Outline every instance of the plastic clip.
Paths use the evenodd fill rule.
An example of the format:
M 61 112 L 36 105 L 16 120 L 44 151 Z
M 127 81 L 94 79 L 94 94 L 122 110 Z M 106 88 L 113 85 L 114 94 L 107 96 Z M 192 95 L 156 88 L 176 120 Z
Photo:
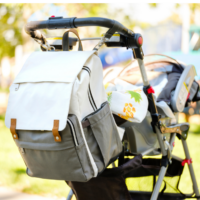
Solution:
M 174 143 L 173 141 L 172 146 L 175 147 L 175 142 Z
M 147 91 L 148 94 L 155 93 L 155 92 L 152 86 L 148 88 Z
M 189 166 L 192 162 L 192 158 L 190 159 L 184 159 L 181 164 L 183 166 L 187 163 Z

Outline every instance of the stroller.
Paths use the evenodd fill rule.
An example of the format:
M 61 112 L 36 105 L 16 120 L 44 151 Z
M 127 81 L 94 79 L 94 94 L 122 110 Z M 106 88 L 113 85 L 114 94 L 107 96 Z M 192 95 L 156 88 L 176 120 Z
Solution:
M 78 199 L 120 199 L 149 199 L 153 200 L 160 199 L 184 199 L 190 197 L 200 199 L 200 195 L 189 152 L 186 140 L 188 135 L 189 127 L 189 123 L 177 123 L 178 119 L 178 113 L 182 111 L 187 106 L 189 101 L 197 101 L 200 99 L 198 95 L 198 85 L 194 80 L 196 73 L 194 66 L 187 66 L 172 59 L 167 57 L 155 60 L 145 61 L 142 49 L 143 39 L 141 35 L 133 32 L 125 27 L 117 21 L 104 18 L 73 18 L 51 17 L 46 21 L 29 22 L 25 28 L 26 32 L 40 44 L 43 51 L 65 51 L 72 50 L 78 40 L 64 33 L 63 37 L 51 38 L 46 38 L 37 30 L 42 29 L 59 29 L 74 28 L 88 26 L 99 26 L 108 28 L 108 30 L 101 38 L 83 38 L 80 40 L 100 40 L 94 49 L 97 50 L 104 44 L 108 47 L 125 47 L 128 49 L 132 49 L 134 61 L 125 68 L 107 70 L 104 76 L 105 82 L 114 82 L 119 79 L 124 82 L 142 87 L 148 99 L 148 111 L 146 117 L 140 124 L 128 121 L 114 114 L 116 124 L 124 130 L 124 135 L 122 140 L 124 148 L 124 153 L 119 158 L 119 164 L 117 168 L 113 162 L 113 169 L 106 169 L 99 177 L 91 179 L 90 181 L 85 183 L 71 182 L 66 182 L 72 189 L 67 199 L 70 200 L 74 192 Z M 185 163 L 188 164 L 193 186 L 194 193 L 190 195 L 178 194 L 164 193 L 165 187 L 160 191 L 163 180 L 165 176 L 172 177 L 181 175 Z M 154 178 L 154 183 L 152 192 L 128 191 L 124 179 L 131 177 L 150 176 L 151 174 Z M 172 155 L 174 141 L 176 136 L 182 141 L 186 159 L 184 160 Z M 162 159 L 142 159 L 147 155 L 162 155 Z M 160 91 L 159 96 L 154 96 L 154 89 L 162 82 L 163 87 L 157 89 Z M 128 156 L 134 156 L 134 158 L 129 158 Z M 158 180 L 155 179 L 158 174 Z M 166 81 L 164 85 L 163 80 Z

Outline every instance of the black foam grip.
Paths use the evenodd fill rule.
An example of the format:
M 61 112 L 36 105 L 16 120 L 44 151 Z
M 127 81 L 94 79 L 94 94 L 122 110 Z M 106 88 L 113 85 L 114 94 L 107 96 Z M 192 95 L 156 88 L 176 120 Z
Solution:
M 58 18 L 54 19 L 48 20 L 48 29 L 62 29 L 71 28 L 75 28 L 74 24 L 73 22 L 76 17 L 72 17 L 74 18 L 66 18 L 56 19 Z

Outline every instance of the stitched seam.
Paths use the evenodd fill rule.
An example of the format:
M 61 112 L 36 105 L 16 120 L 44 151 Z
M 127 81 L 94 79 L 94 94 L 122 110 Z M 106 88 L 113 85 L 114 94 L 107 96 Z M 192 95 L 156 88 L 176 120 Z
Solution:
M 72 121 L 68 119 L 71 123 L 71 124 L 67 121 L 68 124 L 70 128 L 71 133 L 75 146 L 80 146 L 79 145 L 78 138 L 77 137 L 76 130 L 74 126 Z M 74 136 L 73 133 L 71 125 L 72 124 L 74 131 Z M 76 144 L 77 141 L 77 145 Z M 75 140 L 76 140 L 76 141 L 75 142 Z
M 80 104 L 78 96 L 78 93 L 76 93 L 78 103 L 79 107 L 79 114 L 80 112 Z M 83 171 L 83 167 L 79 157 L 78 155 L 79 161 L 81 163 L 82 169 Z M 83 172 L 86 179 L 87 180 L 85 173 Z M 83 138 L 84 146 L 85 144 L 84 140 Z M 79 154 L 77 153 L 76 151 L 77 155 Z
M 94 108 L 93 109 L 95 108 L 97 111 L 97 107 L 93 97 L 90 85 L 90 80 L 89 82 L 89 91 L 91 99 L 93 103 Z M 85 66 L 84 65 L 82 69 L 87 71 L 89 73 L 89 77 L 91 75 L 91 71 L 89 67 Z
M 122 142 L 121 142 L 119 134 L 116 123 L 115 122 L 113 116 L 110 117 L 113 119 L 111 119 L 113 123 L 113 125 L 116 131 L 114 131 L 118 133 L 115 134 L 116 143 L 118 147 L 121 146 L 122 146 Z
M 97 107 L 92 94 L 90 84 L 89 82 L 89 91 L 93 102 L 94 106 L 96 109 L 97 111 Z
M 90 151 L 89 147 L 88 145 L 88 150 L 85 143 L 87 142 L 86 139 L 87 138 L 83 138 L 83 140 L 86 150 L 87 157 L 89 157 L 88 152 L 89 151 Z M 89 159 L 89 163 L 92 167 L 93 173 L 93 177 L 95 173 L 93 166 L 92 166 L 90 158 Z M 78 100 L 79 108 L 79 114 L 80 112 L 80 104 L 77 92 L 76 95 Z M 83 137 L 84 131 L 83 132 L 81 131 L 82 132 L 81 135 Z M 91 156 L 93 160 L 94 160 L 92 156 L 92 153 Z M 95 160 L 94 163 L 96 166 Z M 79 124 L 80 126 L 80 123 Z
M 88 92 L 88 98 L 92 108 L 93 108 L 94 112 L 96 108 L 95 102 L 92 101 L 94 101 L 92 97 L 92 95 L 90 89 L 90 81 L 89 79 L 88 89 L 87 94 Z M 88 72 L 89 77 L 90 76 L 90 72 L 91 72 L 89 68 L 85 66 L 84 65 L 82 69 Z
M 88 159 L 90 167 L 93 169 L 89 156 L 87 151 L 86 147 L 85 147 L 87 159 Z M 94 176 L 94 169 L 93 172 L 92 176 Z M 92 157 L 92 152 L 91 155 Z M 95 161 L 94 162 L 96 165 Z M 89 146 L 88 147 L 89 149 Z
M 89 86 L 88 88 L 88 98 L 92 108 L 93 108 L 94 112 L 95 110 L 94 105 L 93 105 L 91 100 L 90 97 L 89 90 Z
M 85 69 L 89 71 L 89 75 L 91 72 L 91 71 L 89 67 L 85 66 L 83 66 L 83 69 Z
M 84 68 L 84 66 L 82 69 L 88 72 L 89 76 L 90 74 L 90 70 L 89 72 L 88 68 Z
M 80 159 L 79 155 L 77 151 L 77 146 L 74 146 L 75 148 L 76 153 L 79 160 L 80 166 L 81 164 L 82 171 L 86 181 L 87 181 L 87 178 L 83 169 L 83 166 Z M 79 146 L 78 145 L 78 147 L 79 147 Z

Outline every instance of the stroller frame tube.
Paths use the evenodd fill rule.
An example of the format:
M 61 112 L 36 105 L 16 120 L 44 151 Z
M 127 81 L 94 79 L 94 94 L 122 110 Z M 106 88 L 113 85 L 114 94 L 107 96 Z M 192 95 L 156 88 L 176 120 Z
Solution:
M 159 194 L 159 191 L 166 173 L 168 166 L 169 159 L 168 156 L 167 151 L 165 148 L 163 137 L 159 128 L 159 116 L 157 110 L 157 109 L 153 95 L 154 94 L 147 94 L 147 92 L 145 92 L 148 98 L 149 105 L 149 109 L 152 117 L 152 125 L 155 132 L 157 136 L 160 148 L 161 148 L 162 157 L 163 161 L 162 164 L 156 184 L 152 193 L 151 198 L 150 200 L 156 200 Z M 144 91 L 152 86 L 149 85 L 149 83 L 148 78 L 146 72 L 143 59 L 143 53 L 142 48 L 136 48 L 138 49 L 133 49 L 133 54 L 135 58 L 136 59 L 137 59 L 140 70 L 142 76 L 144 87 Z M 172 137 L 171 140 L 173 140 L 176 138 Z M 172 141 L 169 142 L 172 143 Z
M 157 128 L 159 127 L 155 127 L 158 140 L 160 147 L 161 148 L 162 156 L 167 156 L 167 152 L 165 148 L 164 141 L 161 133 L 159 129 Z
M 158 197 L 160 188 L 163 180 L 165 176 L 166 172 L 168 168 L 168 165 L 164 166 L 162 166 L 159 173 L 158 178 L 158 179 L 155 186 L 151 196 L 151 199 L 149 200 L 156 200 Z M 167 156 L 167 152 L 164 145 L 162 137 L 160 133 L 160 131 L 156 126 L 156 131 L 158 140 L 160 145 L 162 154 L 164 153 L 165 156 Z M 175 135 L 177 134 L 173 133 L 171 136 L 170 140 L 170 144 L 172 144 L 175 140 Z M 171 147 L 170 151 L 174 150 Z
M 157 149 L 155 148 L 151 148 L 141 153 L 142 156 L 144 156 L 150 153 L 155 150 Z
M 66 200 L 71 200 L 74 194 L 72 189 L 71 188 L 69 192 Z
M 200 200 L 200 196 L 198 187 L 196 179 L 194 172 L 193 166 L 191 162 L 189 165 L 188 164 L 190 174 L 192 181 L 193 185 L 193 189 L 197 197 L 198 197 L 197 200 Z M 186 140 L 182 139 L 181 138 L 182 142 L 182 143 L 184 151 L 186 158 L 187 159 L 191 160 L 189 159 L 191 159 L 188 148 Z
M 165 147 L 164 143 L 163 136 L 159 128 L 159 118 L 155 101 L 152 94 L 151 93 L 148 97 L 150 113 L 151 113 L 154 130 L 156 132 L 159 144 L 163 158 L 165 157 L 166 158 L 167 156 L 167 162 L 169 162 L 168 153 Z M 136 60 L 137 59 L 140 70 L 142 77 L 144 85 L 144 89 L 150 87 L 145 68 L 143 60 L 143 53 L 141 49 L 142 48 L 138 49 L 133 49 L 133 53 Z M 161 167 L 158 177 L 158 179 L 155 186 L 151 196 L 150 200 L 157 200 L 162 182 L 164 178 L 168 167 L 168 163 L 164 163 L 166 164 Z M 192 164 L 192 163 L 187 167 L 189 167 L 190 175 L 192 180 L 194 193 L 197 197 L 197 200 L 200 200 L 200 196 L 198 187 Z M 191 159 L 186 141 L 182 137 L 182 143 L 186 158 L 187 159 Z M 170 141 L 170 145 L 172 148 L 170 153 L 172 152 L 173 148 L 172 142 L 173 143 L 175 139 L 175 134 L 174 132 L 171 136 Z
M 163 166 L 162 166 L 159 173 L 158 178 L 158 179 L 155 186 L 151 196 L 150 200 L 157 200 L 158 194 L 159 196 L 159 191 L 163 180 L 165 176 L 168 166 L 167 167 Z
M 171 136 L 170 142 L 171 150 L 172 151 L 174 146 L 173 145 L 174 140 L 175 142 L 176 133 L 172 133 Z
M 152 193 L 150 200 L 157 200 L 159 193 L 159 191 L 166 173 L 168 167 L 169 161 L 172 158 L 168 157 L 170 156 L 173 149 L 173 143 L 175 140 L 176 133 L 172 133 L 170 140 L 170 145 L 172 148 L 166 149 L 164 143 L 164 139 L 160 129 L 160 119 L 158 114 L 157 109 L 153 95 L 154 94 L 148 94 L 147 89 L 151 87 L 149 83 L 144 64 L 143 59 L 143 53 L 142 48 L 135 48 L 137 49 L 132 49 L 133 51 L 134 58 L 137 59 L 140 70 L 142 77 L 144 86 L 143 88 L 148 98 L 149 106 L 149 110 L 151 114 L 152 118 L 152 126 L 154 130 L 154 131 L 157 135 L 158 142 L 161 149 L 162 156 L 162 160 L 161 167 L 156 184 Z M 200 196 L 198 187 L 196 179 L 193 168 L 192 163 L 189 166 L 190 175 L 192 180 L 194 193 L 197 197 L 197 200 L 200 200 Z M 182 143 L 186 158 L 187 159 L 191 159 L 186 141 L 182 137 Z M 170 151 L 170 154 L 168 154 L 168 151 Z
M 148 86 L 149 84 L 148 78 L 146 72 L 143 60 L 141 59 L 137 59 L 140 70 L 142 77 L 144 85 L 144 86 Z

